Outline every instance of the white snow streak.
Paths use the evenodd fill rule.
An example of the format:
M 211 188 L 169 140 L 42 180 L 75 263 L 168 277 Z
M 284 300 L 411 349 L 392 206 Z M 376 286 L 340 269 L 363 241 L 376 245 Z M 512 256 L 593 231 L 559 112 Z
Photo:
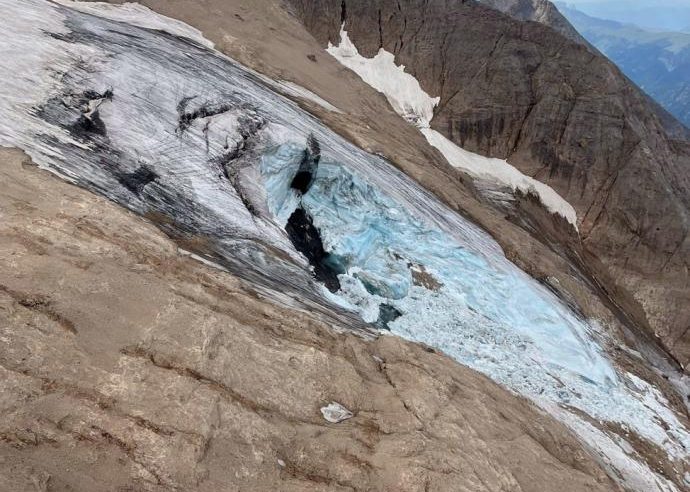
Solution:
M 214 44 L 203 36 L 202 32 L 183 22 L 159 14 L 146 7 L 134 2 L 115 5 L 104 2 L 91 2 L 71 0 L 51 0 L 57 3 L 82 12 L 87 13 L 111 20 L 123 22 L 140 27 L 168 32 L 173 35 L 187 38 L 209 48 L 213 48 Z
M 463 149 L 437 131 L 430 128 L 419 128 L 429 143 L 440 151 L 452 166 L 462 169 L 476 178 L 495 181 L 501 184 L 509 186 L 513 191 L 519 190 L 523 193 L 537 195 L 544 206 L 552 213 L 564 217 L 571 225 L 577 229 L 577 215 L 573 206 L 559 195 L 553 188 L 535 179 L 524 174 L 505 160 L 496 158 L 488 158 Z
M 313 102 L 329 111 L 337 113 L 342 113 L 342 111 L 330 103 L 311 91 L 293 82 L 282 80 L 271 81 L 272 84 L 279 90 L 289 96 L 300 98 Z
M 432 98 L 423 90 L 415 77 L 405 72 L 405 66 L 396 66 L 394 55 L 381 48 L 374 58 L 368 59 L 360 55 L 344 28 L 341 31 L 341 41 L 338 47 L 329 43 L 327 52 L 337 59 L 340 63 L 349 68 L 362 78 L 366 83 L 385 95 L 395 111 L 406 119 L 421 127 L 428 127 L 432 119 L 435 106 L 440 102 L 440 97 Z
M 577 229 L 577 215 L 575 209 L 551 187 L 524 174 L 503 159 L 489 158 L 464 150 L 438 132 L 430 128 L 434 108 L 440 101 L 440 97 L 432 98 L 423 90 L 415 77 L 405 71 L 404 65 L 396 66 L 394 55 L 381 48 L 374 58 L 368 59 L 362 56 L 349 38 L 343 26 L 341 30 L 341 42 L 337 47 L 329 43 L 327 51 L 342 64 L 352 70 L 368 84 L 385 95 L 395 111 L 418 127 L 431 145 L 439 150 L 453 167 L 459 168 L 476 178 L 495 182 L 514 191 L 518 190 L 525 194 L 535 194 L 550 212 L 562 216 Z

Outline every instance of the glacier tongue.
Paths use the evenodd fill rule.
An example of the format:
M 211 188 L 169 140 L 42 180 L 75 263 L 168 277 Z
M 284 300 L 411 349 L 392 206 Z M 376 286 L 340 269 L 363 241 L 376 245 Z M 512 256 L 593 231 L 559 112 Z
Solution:
M 327 251 L 336 256 L 347 271 L 340 276 L 341 290 L 330 298 L 359 313 L 367 321 L 376 323 L 382 306 L 393 306 L 401 315 L 387 324 L 393 333 L 441 349 L 451 356 L 549 409 L 555 403 L 578 409 L 599 420 L 623 423 L 680 459 L 690 443 L 687 432 L 672 412 L 664 410 L 664 398 L 649 385 L 633 375 L 618 372 L 602 351 L 595 327 L 577 316 L 551 292 L 517 268 L 502 255 L 475 249 L 471 241 L 458 240 L 428 221 L 421 220 L 360 173 L 347 168 L 343 162 L 321 159 L 314 184 L 304 196 L 284 199 L 291 174 L 286 172 L 281 192 L 269 193 L 269 210 L 278 216 L 286 216 L 299 204 L 310 214 L 319 230 Z M 274 154 L 263 156 L 262 171 L 273 190 L 281 190 L 274 171 L 281 166 L 278 157 L 293 152 L 293 161 L 298 161 L 302 151 L 297 146 L 286 146 Z M 423 270 L 426 283 L 418 277 Z
M 209 48 L 173 35 L 95 16 L 42 0 L 0 1 L 5 13 L 3 28 L 11 34 L 3 40 L 0 85 L 0 144 L 22 147 L 40 165 L 156 221 L 166 232 L 197 246 L 193 253 L 233 271 L 278 301 L 308 309 L 352 327 L 373 330 L 362 319 L 407 338 L 428 343 L 541 405 L 567 423 L 582 421 L 575 409 L 596 420 L 617 422 L 665 450 L 673 459 L 686 459 L 690 438 L 660 393 L 649 384 L 616 368 L 605 354 L 594 325 L 578 317 L 552 293 L 508 261 L 492 237 L 452 211 L 387 162 L 350 144 L 276 92 L 259 76 Z M 297 210 L 303 211 L 299 227 L 316 235 L 340 283 L 333 293 L 313 280 L 309 263 L 285 231 Z M 293 187 L 294 177 L 309 156 L 311 140 L 319 144 L 315 179 L 300 190 Z M 625 475 L 625 463 L 611 465 Z

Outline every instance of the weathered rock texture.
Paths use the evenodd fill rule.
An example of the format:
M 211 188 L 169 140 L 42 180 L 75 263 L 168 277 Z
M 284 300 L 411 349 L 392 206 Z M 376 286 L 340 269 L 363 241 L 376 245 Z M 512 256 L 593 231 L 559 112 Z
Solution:
M 600 53 L 597 49 L 585 39 L 561 12 L 561 4 L 557 7 L 550 0 L 480 0 L 484 4 L 505 13 L 517 19 L 542 23 L 554 29 L 572 40 L 587 46 L 595 53 Z M 677 120 L 674 116 L 651 97 L 647 99 L 670 138 L 690 141 L 690 130 L 681 122 Z M 657 74 L 649 74 L 651 78 Z
M 369 342 L 348 333 L 338 334 L 306 313 L 280 308 L 258 297 L 238 279 L 180 255 L 175 245 L 144 220 L 33 167 L 21 152 L 0 150 L 0 386 L 0 489 L 15 492 L 34 490 L 114 491 L 119 490 L 280 491 L 301 490 L 603 491 L 617 489 L 563 427 L 487 379 L 441 355 L 390 336 Z M 354 418 L 338 424 L 327 424 L 319 409 L 335 400 L 354 413 Z
M 396 60 L 417 77 L 428 94 L 442 97 L 431 125 L 465 148 L 489 156 L 506 158 L 522 171 L 552 186 L 575 207 L 578 213 L 582 251 L 578 252 L 596 273 L 597 281 L 639 324 L 659 336 L 663 345 L 685 366 L 690 362 L 690 238 L 690 172 L 690 144 L 669 137 L 649 100 L 606 59 L 545 25 L 533 22 L 521 22 L 475 2 L 404 0 L 393 2 L 361 0 L 289 0 L 295 12 L 322 45 L 339 42 L 339 30 L 344 19 L 351 38 L 365 56 L 372 56 L 382 47 L 396 55 Z
M 483 4 L 505 13 L 519 20 L 538 22 L 549 26 L 570 39 L 579 43 L 586 44 L 585 40 L 563 15 L 559 11 L 551 1 L 547 0 L 478 0 Z

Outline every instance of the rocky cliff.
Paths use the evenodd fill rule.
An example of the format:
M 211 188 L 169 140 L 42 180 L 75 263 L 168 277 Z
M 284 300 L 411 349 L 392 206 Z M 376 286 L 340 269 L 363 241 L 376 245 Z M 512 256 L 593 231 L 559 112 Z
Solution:
M 580 34 L 561 13 L 551 1 L 547 0 L 478 0 L 483 4 L 500 11 L 518 20 L 538 22 L 549 26 L 563 35 L 574 41 L 581 43 L 586 43 L 585 39 Z
M 441 97 L 431 125 L 464 148 L 486 155 L 504 158 L 524 172 L 553 187 L 577 209 L 583 254 L 601 262 L 604 268 L 594 273 L 607 291 L 634 316 L 636 322 L 658 336 L 664 347 L 686 366 L 690 358 L 690 312 L 684 308 L 690 300 L 689 257 L 690 151 L 687 142 L 671 139 L 648 99 L 609 61 L 544 24 L 519 21 L 478 3 L 453 0 L 432 3 L 410 0 L 393 3 L 350 0 L 309 2 L 290 0 L 296 13 L 322 44 L 339 43 L 341 23 L 364 56 L 373 57 L 381 47 L 395 55 L 397 62 L 418 78 L 427 94 Z M 626 292 L 635 300 L 626 302 Z

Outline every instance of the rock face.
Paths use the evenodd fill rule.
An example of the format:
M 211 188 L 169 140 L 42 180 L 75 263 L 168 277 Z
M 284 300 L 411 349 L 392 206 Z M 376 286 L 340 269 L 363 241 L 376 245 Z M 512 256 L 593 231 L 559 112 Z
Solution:
M 596 271 L 597 282 L 642 325 L 658 336 L 665 348 L 686 366 L 690 360 L 690 311 L 685 308 L 690 300 L 690 243 L 689 236 L 690 172 L 690 144 L 670 137 L 651 102 L 606 59 L 545 25 L 515 20 L 483 5 L 455 0 L 432 2 L 410 0 L 394 3 L 378 1 L 290 0 L 295 12 L 322 45 L 339 42 L 342 21 L 362 55 L 372 58 L 381 47 L 396 55 L 396 61 L 417 77 L 428 94 L 442 97 L 431 126 L 464 148 L 489 156 L 504 158 L 525 173 L 551 186 L 577 209 L 583 255 Z
M 558 10 L 550 0 L 480 0 L 482 4 L 491 7 L 519 20 L 538 22 L 549 26 L 563 35 L 574 41 L 581 43 L 586 43 L 585 39 L 579 33 Z
M 559 3 L 558 8 L 591 43 L 596 46 L 621 68 L 626 74 L 664 107 L 686 125 L 690 127 L 690 33 L 648 31 L 635 26 L 589 16 L 565 3 Z
M 37 490 L 339 491 L 344 490 L 455 491 L 548 490 L 589 491 L 618 490 L 562 426 L 480 375 L 418 345 L 387 336 L 369 342 L 351 333 L 340 335 L 306 312 L 275 307 L 237 278 L 179 254 L 176 246 L 147 221 L 33 167 L 22 153 L 4 149 L 0 151 L 0 364 L 0 490 L 19 492 Z M 335 425 L 325 421 L 319 409 L 337 401 L 355 415 Z

